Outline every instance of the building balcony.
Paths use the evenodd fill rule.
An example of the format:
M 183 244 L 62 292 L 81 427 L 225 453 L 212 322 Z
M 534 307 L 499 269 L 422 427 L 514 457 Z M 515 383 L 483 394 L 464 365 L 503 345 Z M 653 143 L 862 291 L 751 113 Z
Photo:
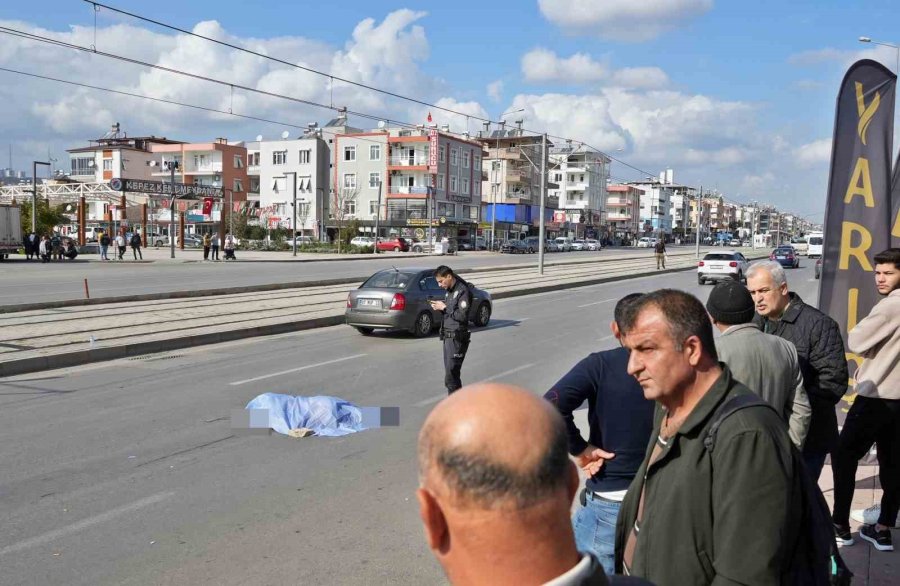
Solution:
M 247 174 L 249 175 L 253 175 L 257 176 L 260 175 L 260 166 L 258 165 L 251 165 L 247 167 Z
M 505 181 L 508 183 L 519 183 L 526 182 L 528 178 L 526 173 L 522 171 L 518 170 L 507 170 L 505 173 Z
M 500 159 L 516 161 L 527 161 L 518 148 L 500 148 L 500 149 L 485 147 L 485 151 L 489 154 L 484 158 L 488 160 L 493 159 Z
M 565 209 L 588 209 L 588 200 L 565 200 Z
M 586 183 L 581 182 L 579 183 L 567 183 L 565 187 L 566 191 L 586 191 L 590 186 Z
M 417 153 L 415 157 L 403 156 L 390 156 L 387 162 L 389 166 L 394 167 L 427 166 L 428 164 L 428 159 L 427 155 L 423 153 L 421 154 Z

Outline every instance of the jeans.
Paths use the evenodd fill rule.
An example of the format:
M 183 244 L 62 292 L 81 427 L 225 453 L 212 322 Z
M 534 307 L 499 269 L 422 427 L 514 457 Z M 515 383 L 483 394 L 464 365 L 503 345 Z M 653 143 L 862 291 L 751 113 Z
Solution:
M 807 469 L 811 475 L 814 482 L 818 483 L 822 471 L 824 467 L 825 461 L 828 454 L 827 452 L 807 452 L 805 449 L 802 453 L 802 457 Z
M 588 491 L 586 497 L 586 504 L 577 510 L 572 520 L 577 549 L 582 552 L 590 552 L 597 557 L 607 575 L 614 575 L 615 526 L 622 503 L 601 499 Z
M 842 428 L 839 445 L 832 456 L 834 479 L 834 499 L 833 518 L 834 522 L 845 526 L 849 524 L 849 514 L 856 481 L 856 473 L 859 459 L 866 455 L 874 443 L 877 447 L 880 479 L 883 491 L 879 523 L 889 527 L 894 526 L 900 504 L 900 419 L 900 401 L 871 398 L 857 395 Z

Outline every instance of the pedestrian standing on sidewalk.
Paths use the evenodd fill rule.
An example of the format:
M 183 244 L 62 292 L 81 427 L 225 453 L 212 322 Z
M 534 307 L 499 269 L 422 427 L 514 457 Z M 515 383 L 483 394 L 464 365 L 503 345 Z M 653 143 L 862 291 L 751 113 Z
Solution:
M 207 232 L 206 234 L 204 234 L 202 239 L 203 253 L 203 260 L 208 262 L 211 246 L 211 240 L 210 236 Z
M 213 235 L 211 244 L 211 248 L 212 260 L 217 261 L 219 260 L 220 239 L 218 231 L 217 233 Z
M 789 291 L 784 269 L 776 261 L 765 261 L 752 264 L 747 274 L 748 289 L 754 300 L 757 314 L 753 322 L 766 333 L 774 334 L 793 343 L 797 350 L 804 384 L 812 409 L 812 416 L 808 433 L 802 452 L 805 463 L 814 481 L 818 482 L 827 454 L 837 447 L 838 437 L 836 406 L 847 390 L 849 376 L 843 340 L 838 325 L 832 318 L 804 302 L 796 293 Z
M 100 259 L 102 260 L 109 261 L 108 254 L 108 249 L 111 243 L 109 235 L 105 232 L 101 232 L 99 241 L 100 249 Z
M 124 234 L 120 232 L 116 238 L 116 242 L 118 250 L 118 260 L 124 260 L 124 255 L 126 251 L 126 240 Z
M 234 238 L 230 233 L 226 233 L 223 247 L 224 253 L 224 260 L 237 260 L 234 253 L 235 247 L 235 242 Z
M 42 263 L 50 262 L 51 254 L 51 247 L 50 242 L 46 236 L 42 236 L 40 241 L 38 250 Z
M 62 239 L 57 233 L 53 233 L 50 239 L 50 244 L 52 255 L 52 260 L 57 261 L 62 259 Z
M 132 249 L 134 260 L 142 259 L 142 251 L 141 253 L 142 240 L 139 232 L 135 231 L 131 238 L 130 245 Z
M 462 365 L 468 349 L 470 340 L 469 323 L 469 313 L 472 303 L 472 294 L 467 283 L 455 274 L 449 266 L 441 265 L 435 269 L 434 275 L 440 287 L 447 291 L 444 301 L 430 301 L 432 309 L 443 312 L 443 316 L 440 331 L 440 338 L 443 343 L 443 354 L 445 370 L 445 385 L 449 395 L 462 387 L 460 375 Z
M 879 467 L 879 477 L 883 491 L 880 505 L 862 512 L 864 524 L 859 531 L 859 536 L 880 551 L 893 551 L 891 530 L 896 524 L 900 500 L 900 248 L 892 248 L 875 255 L 875 284 L 879 294 L 885 297 L 848 334 L 848 348 L 864 358 L 855 375 L 857 395 L 842 427 L 838 446 L 832 455 L 834 478 L 834 504 L 832 517 L 839 543 L 850 546 L 853 542 L 848 517 L 855 487 L 858 461 L 876 444 Z
M 567 428 L 569 452 L 588 477 L 579 498 L 581 504 L 572 521 L 578 551 L 594 554 L 608 575 L 614 573 L 615 527 L 622 501 L 643 460 L 653 427 L 654 402 L 645 398 L 640 384 L 627 371 L 629 352 L 621 346 L 615 349 L 592 353 L 578 363 L 544 395 L 561 413 Z M 634 293 L 624 297 L 616 304 L 613 321 L 609 326 L 620 345 L 622 336 L 619 324 L 628 305 L 642 295 Z M 586 400 L 588 408 L 589 442 L 585 440 L 574 422 L 573 414 Z
M 657 270 L 666 268 L 665 262 L 666 260 L 666 248 L 664 240 L 661 238 L 658 239 L 654 249 L 657 267 Z

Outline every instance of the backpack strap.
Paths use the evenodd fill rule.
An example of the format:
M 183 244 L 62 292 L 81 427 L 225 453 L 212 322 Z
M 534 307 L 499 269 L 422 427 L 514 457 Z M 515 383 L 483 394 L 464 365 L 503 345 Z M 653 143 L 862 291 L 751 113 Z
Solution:
M 745 408 L 760 406 L 772 408 L 768 402 L 753 393 L 749 394 L 733 396 L 722 403 L 716 410 L 713 415 L 712 424 L 710 425 L 704 438 L 704 446 L 708 452 L 712 452 L 714 448 L 718 431 L 723 422 L 731 415 Z

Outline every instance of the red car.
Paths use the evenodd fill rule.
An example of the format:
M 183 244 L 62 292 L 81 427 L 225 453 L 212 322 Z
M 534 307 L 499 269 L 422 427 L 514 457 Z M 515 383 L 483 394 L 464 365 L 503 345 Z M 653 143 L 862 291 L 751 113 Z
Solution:
M 379 238 L 377 242 L 377 247 L 378 251 L 408 252 L 410 247 L 408 241 L 400 236 L 395 238 Z

